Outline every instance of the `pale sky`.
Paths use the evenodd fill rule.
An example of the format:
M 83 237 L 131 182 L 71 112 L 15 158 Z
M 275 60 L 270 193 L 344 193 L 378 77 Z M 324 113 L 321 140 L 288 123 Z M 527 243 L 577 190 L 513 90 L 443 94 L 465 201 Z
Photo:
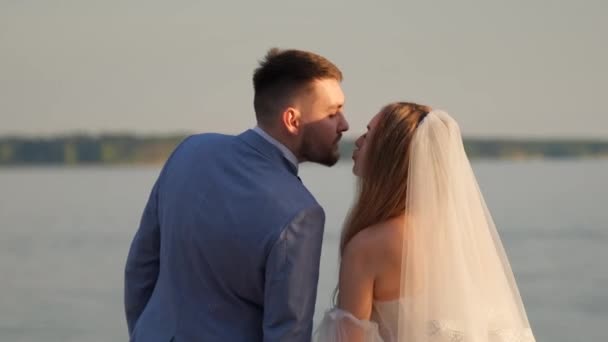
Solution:
M 216 131 L 235 134 L 254 125 L 251 75 L 259 60 L 270 47 L 307 49 L 324 55 L 338 65 L 345 75 L 346 115 L 351 125 L 350 136 L 360 133 L 382 105 L 396 100 L 415 101 L 451 112 L 466 136 L 608 138 L 608 110 L 605 103 L 608 97 L 608 1 L 513 1 L 341 1 L 319 0 L 297 1 L 130 1 L 126 0 L 64 1 L 0 0 L 0 134 L 55 134 L 75 132 L 96 133 L 104 132 L 159 133 Z

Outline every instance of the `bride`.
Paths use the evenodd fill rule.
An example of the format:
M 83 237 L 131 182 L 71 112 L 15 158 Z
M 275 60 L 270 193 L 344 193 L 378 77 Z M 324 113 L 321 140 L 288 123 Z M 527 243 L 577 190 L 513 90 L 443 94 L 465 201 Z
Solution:
M 447 113 L 418 104 L 401 102 L 387 105 L 369 123 L 367 132 L 356 141 L 353 172 L 359 179 L 359 193 L 342 232 L 340 247 L 341 264 L 336 306 L 327 312 L 315 334 L 315 339 L 320 342 L 364 341 L 447 342 L 528 342 L 535 341 L 507 258 L 493 222 L 482 196 L 464 149 L 458 125 Z

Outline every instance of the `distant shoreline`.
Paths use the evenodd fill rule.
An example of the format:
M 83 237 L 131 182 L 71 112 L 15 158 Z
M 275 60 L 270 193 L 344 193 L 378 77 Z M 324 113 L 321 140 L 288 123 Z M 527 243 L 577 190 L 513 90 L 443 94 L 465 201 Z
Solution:
M 0 167 L 23 166 L 96 166 L 104 165 L 113 166 L 149 166 L 162 165 L 173 150 L 188 134 L 141 136 L 125 134 L 105 134 L 96 136 L 84 135 L 71 135 L 41 138 L 31 137 L 0 137 Z M 577 159 L 608 159 L 608 141 L 588 139 L 540 139 L 464 138 L 465 148 L 470 159 L 497 160 Z M 342 161 L 350 159 L 354 145 L 354 139 L 346 138 L 340 144 Z

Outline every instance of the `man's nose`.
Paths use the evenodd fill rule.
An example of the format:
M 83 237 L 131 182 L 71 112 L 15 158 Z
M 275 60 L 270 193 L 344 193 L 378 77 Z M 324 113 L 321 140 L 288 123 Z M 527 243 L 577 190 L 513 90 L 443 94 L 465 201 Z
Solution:
M 340 132 L 343 132 L 348 130 L 349 129 L 349 125 L 343 114 L 341 116 L 341 126 L 339 128 Z

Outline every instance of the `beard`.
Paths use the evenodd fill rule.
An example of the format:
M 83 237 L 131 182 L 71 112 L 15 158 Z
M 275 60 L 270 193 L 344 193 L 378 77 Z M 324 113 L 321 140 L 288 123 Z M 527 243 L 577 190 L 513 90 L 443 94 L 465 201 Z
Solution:
M 330 143 L 324 141 L 327 140 L 317 136 L 316 132 L 309 130 L 305 130 L 304 133 L 301 148 L 301 154 L 304 160 L 332 167 L 338 162 L 340 155 L 337 147 L 341 136 L 338 136 L 335 140 Z

